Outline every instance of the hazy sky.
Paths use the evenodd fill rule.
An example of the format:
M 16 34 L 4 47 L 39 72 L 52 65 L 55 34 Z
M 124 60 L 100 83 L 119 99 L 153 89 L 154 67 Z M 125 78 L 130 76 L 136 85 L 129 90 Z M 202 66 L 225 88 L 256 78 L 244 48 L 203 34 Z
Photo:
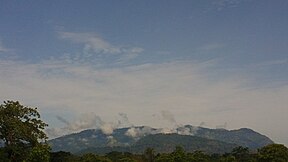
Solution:
M 64 128 L 71 127 L 70 131 L 97 127 L 97 122 L 118 123 L 115 127 L 129 125 L 146 125 L 156 127 L 172 127 L 183 124 L 199 125 L 212 128 L 221 127 L 232 129 L 248 127 L 268 136 L 274 141 L 288 145 L 288 30 L 288 0 L 136 0 L 87 0 L 83 1 L 73 0 L 24 0 L 0 0 L 0 100 L 19 100 L 22 104 L 38 108 L 43 118 L 55 132 L 55 136 L 60 135 Z

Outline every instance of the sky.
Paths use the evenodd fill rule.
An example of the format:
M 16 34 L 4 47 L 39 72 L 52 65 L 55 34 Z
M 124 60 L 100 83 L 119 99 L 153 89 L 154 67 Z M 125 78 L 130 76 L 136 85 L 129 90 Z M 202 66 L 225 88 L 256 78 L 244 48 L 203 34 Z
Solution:
M 27 0 L 23 1 L 9 0 L 0 0 L 0 97 L 1 101 L 16 100 L 25 105 L 38 108 L 42 119 L 50 125 L 47 131 L 50 138 L 90 128 L 97 128 L 108 124 L 111 128 L 139 125 L 170 128 L 187 124 L 212 128 L 238 129 L 248 127 L 269 137 L 274 141 L 288 146 L 288 117 L 288 4 L 288 0 L 183 0 L 179 1 L 167 0 L 87 0 L 83 1 L 71 0 Z

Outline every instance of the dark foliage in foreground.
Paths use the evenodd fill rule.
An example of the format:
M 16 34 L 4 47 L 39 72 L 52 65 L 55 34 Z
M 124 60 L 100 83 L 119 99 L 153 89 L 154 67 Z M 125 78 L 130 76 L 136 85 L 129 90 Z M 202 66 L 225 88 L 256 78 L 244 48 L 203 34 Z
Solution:
M 134 154 L 127 152 L 123 152 L 113 151 L 108 153 L 104 155 L 99 155 L 91 153 L 87 153 L 82 155 L 75 155 L 68 152 L 57 152 L 51 153 L 51 162 L 288 162 L 288 148 L 283 145 L 279 144 L 271 144 L 261 148 L 256 152 L 253 153 L 246 147 L 239 146 L 234 148 L 230 153 L 220 154 L 208 154 L 201 151 L 188 152 L 184 150 L 184 148 L 180 146 L 175 147 L 174 151 L 167 153 L 156 153 L 153 148 L 148 148 L 141 154 Z

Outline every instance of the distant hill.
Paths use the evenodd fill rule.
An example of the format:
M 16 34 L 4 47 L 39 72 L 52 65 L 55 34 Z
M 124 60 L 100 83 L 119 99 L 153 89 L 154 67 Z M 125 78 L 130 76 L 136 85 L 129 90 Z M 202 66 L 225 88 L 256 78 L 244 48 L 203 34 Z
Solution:
M 104 154 L 113 151 L 125 152 L 129 152 L 137 154 L 140 154 L 144 152 L 146 148 L 151 147 L 149 148 L 154 148 L 154 150 L 158 153 L 172 152 L 175 148 L 177 146 L 182 146 L 185 150 L 189 152 L 193 152 L 197 150 L 206 152 L 207 153 L 220 153 L 231 152 L 233 148 L 237 147 L 237 145 L 235 144 L 231 144 L 215 140 L 208 139 L 194 136 L 186 135 L 181 135 L 173 133 L 174 134 L 160 134 L 148 135 L 140 139 L 135 143 L 130 146 L 122 147 L 118 146 L 114 147 L 92 147 L 82 150 L 77 153 L 83 154 L 89 152 L 100 154 Z
M 172 152 L 175 148 L 177 146 L 182 146 L 186 151 L 191 152 L 198 150 L 210 153 L 222 153 L 229 152 L 238 145 L 234 144 L 231 144 L 224 142 L 193 136 L 188 135 L 170 134 L 157 134 L 155 135 L 149 135 L 142 138 L 138 141 L 137 142 L 133 147 L 138 148 L 143 152 L 145 148 L 149 147 L 154 148 L 156 152 Z
M 243 128 L 236 130 L 215 129 L 210 129 L 201 127 L 198 127 L 196 132 L 192 135 L 209 139 L 213 139 L 226 142 L 228 143 L 232 143 L 236 144 L 240 146 L 247 147 L 251 149 L 256 149 L 273 143 L 273 141 L 267 137 L 259 133 L 247 128 Z M 195 130 L 195 127 L 188 125 L 186 125 L 186 126 L 178 128 L 179 129 L 187 128 L 191 130 L 191 131 Z
M 135 142 L 134 138 L 125 135 L 125 131 L 129 130 L 127 129 L 129 128 L 121 128 L 123 129 L 118 129 L 114 131 L 113 136 L 110 136 L 105 134 L 100 130 L 91 129 L 82 131 L 82 132 L 70 134 L 48 141 L 48 142 L 52 147 L 52 151 L 66 151 L 74 153 L 90 147 L 99 147 L 120 146 L 128 146 Z M 117 141 L 117 145 L 114 141 L 116 137 Z
M 188 125 L 172 130 L 157 129 L 145 126 L 139 127 L 132 127 L 115 129 L 112 134 L 105 134 L 100 130 L 96 129 L 85 130 L 81 132 L 67 135 L 48 141 L 52 147 L 52 151 L 68 151 L 74 153 L 83 152 L 81 153 L 89 152 L 106 153 L 111 151 L 115 151 L 141 153 L 148 147 L 152 147 L 159 152 L 170 152 L 178 145 L 182 146 L 188 151 L 200 150 L 211 153 L 217 153 L 230 152 L 233 147 L 240 146 L 248 147 L 251 149 L 256 149 L 264 146 L 273 143 L 269 138 L 250 129 L 244 128 L 237 130 L 213 129 L 199 127 L 195 127 L 190 125 Z

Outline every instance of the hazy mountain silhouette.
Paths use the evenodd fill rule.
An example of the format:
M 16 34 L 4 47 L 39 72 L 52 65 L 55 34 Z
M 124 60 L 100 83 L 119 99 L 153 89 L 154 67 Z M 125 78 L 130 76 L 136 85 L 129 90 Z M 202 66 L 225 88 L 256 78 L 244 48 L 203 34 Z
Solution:
M 183 146 L 185 150 L 190 151 L 200 150 L 212 153 L 219 153 L 230 152 L 233 147 L 242 146 L 252 149 L 256 149 L 272 143 L 274 142 L 267 137 L 259 133 L 247 128 L 244 128 L 236 130 L 214 129 L 200 127 L 196 127 L 189 125 L 185 126 L 179 127 L 173 130 L 157 129 L 145 126 L 137 127 L 119 128 L 114 130 L 112 134 L 105 134 L 99 129 L 94 129 L 84 130 L 84 131 L 63 136 L 49 141 L 52 147 L 52 151 L 68 151 L 73 153 L 82 152 L 82 153 L 89 152 L 106 153 L 112 151 L 117 151 L 139 153 L 143 152 L 147 147 L 151 147 L 160 152 L 168 152 L 173 150 L 177 146 Z

